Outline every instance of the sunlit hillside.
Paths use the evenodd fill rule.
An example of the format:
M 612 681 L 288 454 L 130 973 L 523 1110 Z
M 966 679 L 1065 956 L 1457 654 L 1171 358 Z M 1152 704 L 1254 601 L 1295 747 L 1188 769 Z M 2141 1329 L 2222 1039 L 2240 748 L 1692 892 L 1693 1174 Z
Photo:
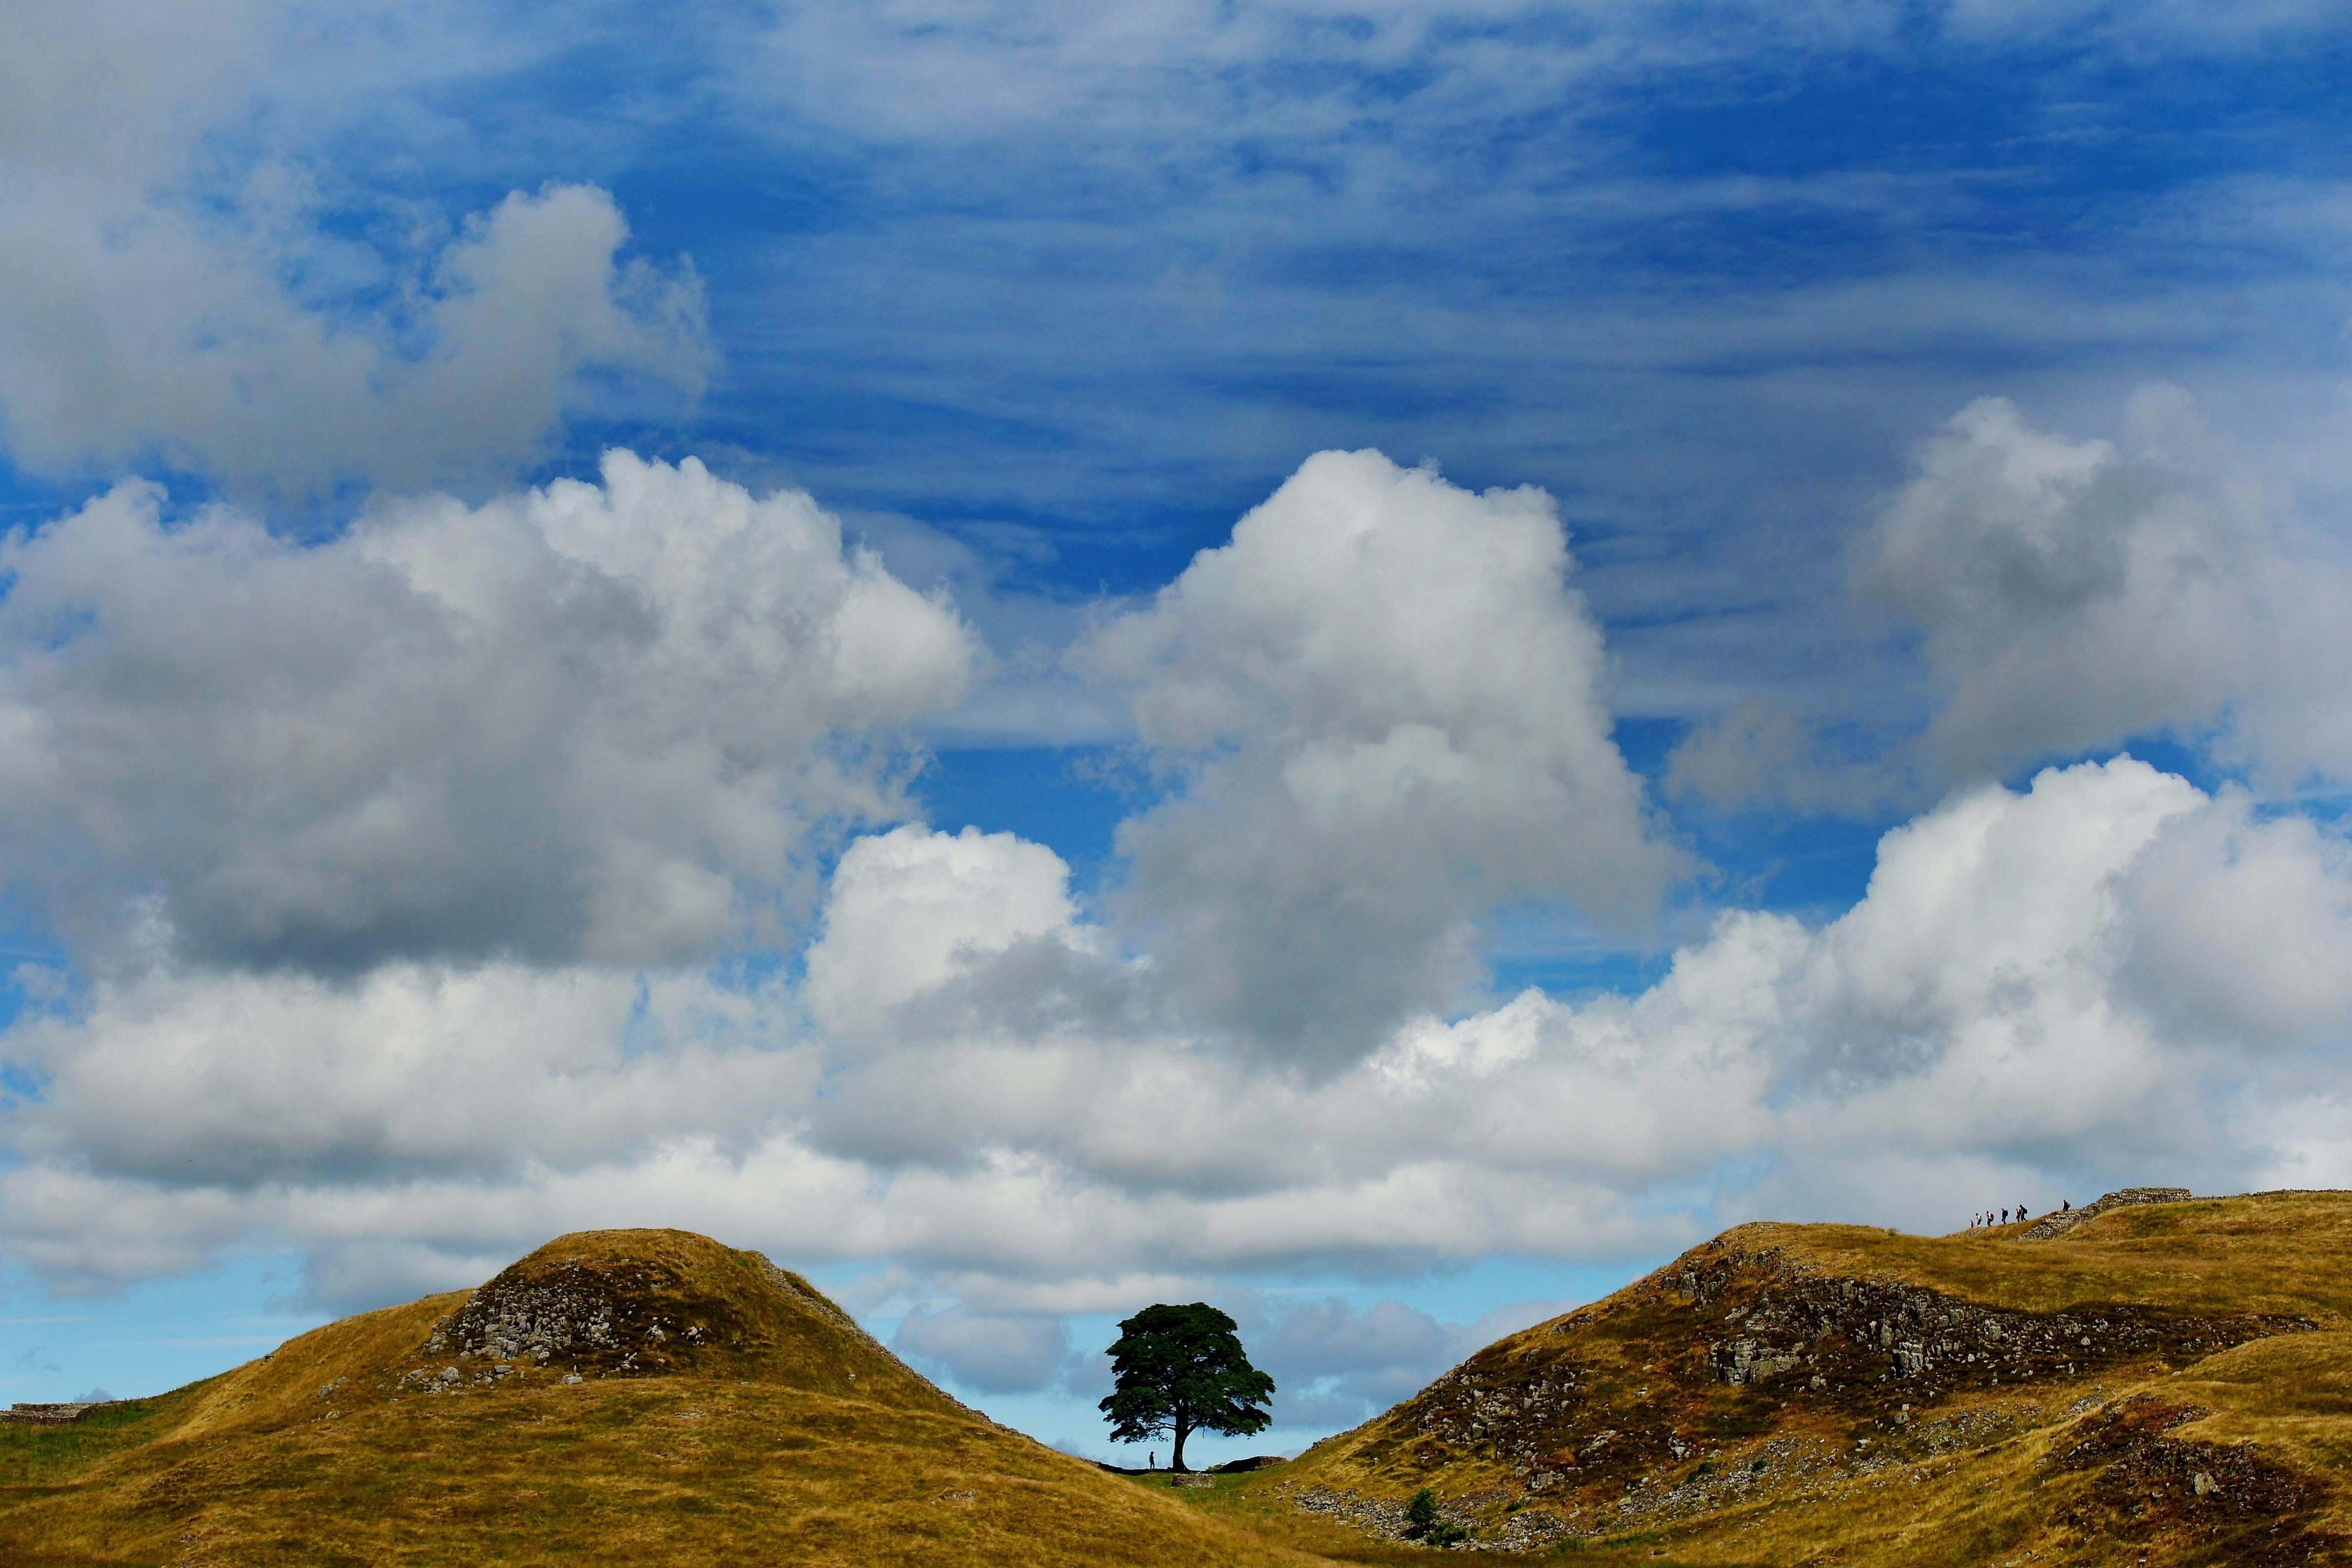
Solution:
M 473 1292 L 439 1296 L 331 1323 L 233 1372 L 160 1397 L 106 1407 L 59 1427 L 0 1427 L 0 1560 L 16 1568 L 93 1564 L 415 1563 L 1272 1564 L 1306 1560 L 989 1422 L 913 1374 L 799 1277 L 702 1238 L 677 1231 L 604 1231 L 560 1238 Z
M 1429 1487 L 1473 1539 L 1596 1560 L 1718 1563 L 2336 1563 L 2352 1558 L 2352 1197 L 2332 1191 L 2120 1206 L 2056 1237 L 2029 1238 L 2024 1224 L 1931 1239 L 1853 1227 L 1758 1224 L 1738 1228 L 1602 1301 L 1497 1342 L 1382 1417 L 1319 1445 L 1280 1474 L 1252 1478 L 1223 1503 L 1237 1516 L 1285 1520 L 1303 1506 L 1367 1539 L 1397 1538 L 1411 1495 Z
M 1492 1344 L 1402 1405 L 1286 1464 L 1219 1477 L 1124 1477 L 1066 1457 L 972 1413 L 906 1367 L 803 1281 L 752 1254 L 675 1230 L 596 1232 L 559 1239 L 479 1288 L 341 1321 L 218 1378 L 48 1427 L 0 1426 L 0 1560 L 11 1564 L 530 1563 L 1281 1564 L 1419 1562 L 1445 1548 L 1513 1552 L 1532 1562 L 1725 1564 L 2347 1564 L 2352 1553 L 2352 1193 L 2124 1203 L 2055 1235 L 2021 1225 L 1937 1239 L 1843 1226 L 1741 1226 L 1603 1301 Z M 1424 1488 L 1439 1506 L 1440 1528 L 1413 1527 L 1407 1509 Z

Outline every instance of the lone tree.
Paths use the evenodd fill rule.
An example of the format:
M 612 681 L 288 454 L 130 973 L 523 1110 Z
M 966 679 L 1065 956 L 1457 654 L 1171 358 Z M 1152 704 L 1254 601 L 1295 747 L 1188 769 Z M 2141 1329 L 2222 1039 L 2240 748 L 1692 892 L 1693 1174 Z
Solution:
M 1276 1392 L 1273 1379 L 1249 1364 L 1231 1317 L 1203 1302 L 1186 1305 L 1154 1304 L 1120 1323 L 1121 1335 L 1108 1350 L 1113 1360 L 1114 1392 L 1099 1403 L 1116 1439 L 1132 1444 L 1161 1433 L 1173 1433 L 1172 1469 L 1184 1472 L 1184 1443 L 1191 1432 L 1204 1430 L 1239 1436 L 1253 1435 L 1271 1424 L 1270 1413 L 1260 1406 Z

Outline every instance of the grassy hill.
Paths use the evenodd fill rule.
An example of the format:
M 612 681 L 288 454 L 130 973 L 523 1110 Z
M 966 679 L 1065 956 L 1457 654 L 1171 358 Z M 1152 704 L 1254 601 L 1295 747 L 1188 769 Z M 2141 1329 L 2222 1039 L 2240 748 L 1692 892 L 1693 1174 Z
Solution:
M 1106 1473 L 987 1422 L 906 1368 L 805 1282 L 759 1257 L 677 1231 L 600 1232 L 560 1239 L 479 1288 L 332 1323 L 219 1378 L 51 1427 L 0 1427 L 0 1563 L 540 1563 L 1305 1564 L 1426 1563 L 1433 1549 L 1401 1539 L 1408 1500 L 1427 1487 L 1472 1544 L 1583 1564 L 2352 1564 L 2352 1193 L 2284 1193 L 2120 1207 L 2045 1239 L 2019 1226 L 1933 1239 L 1844 1226 L 1742 1226 L 1607 1299 L 1493 1344 L 1400 1406 L 1286 1465 L 1186 1488 Z
M 844 1564 L 1286 1564 L 1313 1561 L 991 1423 L 912 1373 L 805 1281 L 761 1258 L 681 1231 L 609 1231 L 562 1237 L 479 1288 L 351 1318 L 293 1340 L 268 1357 L 163 1396 L 103 1408 L 61 1427 L 0 1427 L 0 1562 L 18 1567 L 110 1564 L 839 1563 Z
M 1366 1542 L 1396 1538 L 1408 1498 L 1426 1486 L 1475 1539 L 1588 1563 L 1941 1564 L 2352 1564 L 2352 1193 L 2275 1193 L 2119 1207 L 2046 1240 L 2020 1225 L 1932 1239 L 1845 1226 L 1749 1225 L 1733 1230 L 1600 1302 L 1497 1342 L 1389 1413 L 1220 1498 L 1217 1511 L 1303 1546 L 1332 1539 L 1289 1524 L 1302 1504 Z M 1395 1547 L 1357 1560 L 1403 1561 L 1425 1549 Z

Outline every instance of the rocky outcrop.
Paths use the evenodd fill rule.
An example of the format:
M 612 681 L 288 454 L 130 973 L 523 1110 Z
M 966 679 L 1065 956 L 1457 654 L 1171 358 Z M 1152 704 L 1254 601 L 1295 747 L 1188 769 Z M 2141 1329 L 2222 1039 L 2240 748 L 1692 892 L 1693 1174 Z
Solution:
M 2200 1314 L 2116 1302 L 2041 1312 L 1990 1307 L 1902 1281 L 1831 1275 L 1780 1251 L 1719 1241 L 1692 1252 L 1618 1299 L 1557 1322 L 1540 1339 L 1490 1348 L 1441 1377 L 1388 1417 L 1392 1438 L 1375 1447 L 1423 1474 L 1471 1454 L 1512 1469 L 1531 1496 L 1581 1494 L 1590 1504 L 1652 1483 L 1652 1478 L 1713 1463 L 1788 1418 L 1829 1419 L 1858 1434 L 1906 1432 L 1951 1396 L 2056 1387 L 2116 1369 L 2182 1364 L 2259 1338 L 2319 1327 L 2305 1317 L 2253 1313 Z M 1709 1479 L 1707 1489 L 1756 1479 Z
M 2132 1187 L 2111 1192 L 2084 1207 L 2051 1214 L 2023 1232 L 2023 1239 L 2042 1240 L 2052 1239 L 2066 1233 L 2098 1214 L 2124 1207 L 2189 1201 L 2193 1196 L 2189 1189 L 2175 1187 Z
M 698 1350 L 740 1337 L 740 1323 L 724 1301 L 693 1299 L 677 1274 L 639 1260 L 532 1260 L 511 1267 L 476 1291 L 467 1303 L 438 1324 L 423 1347 L 427 1354 L 485 1358 L 509 1364 L 520 1361 L 624 1375 L 662 1374 L 691 1364 Z M 454 1385 L 453 1367 L 442 1369 L 436 1381 Z
M 2314 1478 L 2273 1461 L 2253 1445 L 2177 1437 L 2176 1430 L 2212 1413 L 2207 1409 L 2143 1395 L 2104 1406 L 2053 1446 L 2044 1467 L 2053 1472 L 2089 1472 L 2092 1485 L 2062 1517 L 2068 1525 L 2092 1538 L 2142 1547 L 2162 1536 L 2202 1559 L 2256 1568 L 2261 1565 L 2340 1563 L 2352 1557 L 2352 1540 L 2313 1523 L 2326 1500 L 2326 1489 Z
M 1984 1306 L 1926 1288 L 1892 1281 L 1832 1277 L 1802 1268 L 1774 1252 L 1748 1254 L 1726 1248 L 1715 1258 L 1695 1253 L 1660 1281 L 1698 1311 L 1725 1307 L 1706 1344 L 1707 1364 L 1717 1380 L 1730 1385 L 1768 1383 L 1801 1374 L 1813 1392 L 1890 1385 L 1927 1385 L 1932 1394 L 1962 1387 L 2065 1379 L 2151 1358 L 2177 1364 L 2269 1335 L 2311 1330 L 2318 1325 L 2305 1318 L 2257 1313 L 2197 1314 L 2119 1303 L 2041 1313 Z
M 651 1229 L 587 1232 L 553 1241 L 499 1273 L 437 1322 L 393 1379 L 392 1393 L 461 1394 L 512 1377 L 528 1385 L 548 1374 L 562 1379 L 753 1375 L 836 1394 L 873 1395 L 878 1376 L 904 1396 L 957 1406 L 912 1373 L 812 1285 L 756 1252 L 724 1248 L 686 1232 Z

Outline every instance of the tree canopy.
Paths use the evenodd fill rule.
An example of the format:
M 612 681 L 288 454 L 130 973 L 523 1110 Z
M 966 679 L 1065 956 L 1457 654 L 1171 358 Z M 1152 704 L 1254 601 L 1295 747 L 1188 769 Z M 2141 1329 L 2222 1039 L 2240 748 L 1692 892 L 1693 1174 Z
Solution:
M 1186 1305 L 1154 1304 L 1120 1323 L 1120 1337 L 1108 1348 L 1113 1362 L 1114 1392 L 1099 1403 L 1116 1440 L 1132 1443 L 1162 1433 L 1173 1434 L 1172 1469 L 1184 1471 L 1183 1446 L 1189 1434 L 1201 1430 L 1240 1436 L 1255 1434 L 1271 1424 L 1270 1413 L 1262 1407 L 1276 1391 L 1273 1378 L 1250 1364 L 1232 1318 L 1204 1302 Z

